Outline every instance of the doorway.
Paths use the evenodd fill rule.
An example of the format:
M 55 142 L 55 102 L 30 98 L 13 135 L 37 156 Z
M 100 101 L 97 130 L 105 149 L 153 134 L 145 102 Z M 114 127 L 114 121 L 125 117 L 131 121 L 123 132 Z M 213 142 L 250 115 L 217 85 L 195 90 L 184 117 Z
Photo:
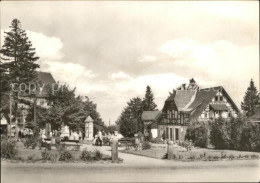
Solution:
M 175 128 L 175 140 L 179 140 L 179 129 L 177 128 Z

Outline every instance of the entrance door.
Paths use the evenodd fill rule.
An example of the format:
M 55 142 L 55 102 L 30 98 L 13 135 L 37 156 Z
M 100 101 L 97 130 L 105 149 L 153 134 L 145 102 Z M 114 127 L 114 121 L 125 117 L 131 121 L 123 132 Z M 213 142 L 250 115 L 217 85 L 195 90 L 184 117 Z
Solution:
M 170 128 L 170 139 L 173 140 L 173 128 Z
M 177 128 L 175 128 L 175 140 L 179 140 L 179 129 Z

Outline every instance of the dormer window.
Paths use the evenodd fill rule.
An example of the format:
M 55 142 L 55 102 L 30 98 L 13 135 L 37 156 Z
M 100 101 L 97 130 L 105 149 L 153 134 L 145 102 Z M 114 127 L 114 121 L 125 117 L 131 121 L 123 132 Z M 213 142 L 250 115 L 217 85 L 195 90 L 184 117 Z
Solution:
M 223 101 L 223 96 L 220 96 L 220 101 Z
M 216 96 L 215 99 L 215 101 L 218 101 L 218 96 Z

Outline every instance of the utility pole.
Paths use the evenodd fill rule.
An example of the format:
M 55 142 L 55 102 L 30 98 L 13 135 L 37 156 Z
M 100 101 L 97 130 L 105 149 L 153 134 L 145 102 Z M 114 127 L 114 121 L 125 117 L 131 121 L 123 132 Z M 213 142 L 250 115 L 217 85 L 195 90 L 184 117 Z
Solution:
M 36 121 L 37 123 L 36 118 L 36 94 L 34 97 L 34 103 L 33 101 L 34 109 L 34 124 L 36 125 L 37 124 Z

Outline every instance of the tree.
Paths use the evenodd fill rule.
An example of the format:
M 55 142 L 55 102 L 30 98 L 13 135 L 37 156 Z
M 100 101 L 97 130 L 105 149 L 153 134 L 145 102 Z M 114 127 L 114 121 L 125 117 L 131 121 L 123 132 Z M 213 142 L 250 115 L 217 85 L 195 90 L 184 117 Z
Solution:
M 149 85 L 146 88 L 146 92 L 145 96 L 143 100 L 143 110 L 146 111 L 152 111 L 156 110 L 157 106 L 154 102 L 154 98 L 153 94 Z
M 17 118 L 18 105 L 19 99 L 18 97 L 21 92 L 19 90 L 22 83 L 25 88 L 27 92 L 29 87 L 29 82 L 35 79 L 37 75 L 36 69 L 40 66 L 35 62 L 40 58 L 35 55 L 35 48 L 32 48 L 32 44 L 29 40 L 25 31 L 26 30 L 22 30 L 20 20 L 14 19 L 11 24 L 9 32 L 5 32 L 6 36 L 5 35 L 4 43 L 1 50 L 0 49 L 2 63 L 1 61 L 1 75 L 5 79 L 1 83 L 1 87 L 3 87 L 5 92 L 11 92 L 14 103 L 14 115 L 16 120 Z
M 89 114 L 94 121 L 94 133 L 99 128 L 105 126 L 99 114 L 96 110 L 96 105 L 86 97 L 87 101 L 84 101 L 84 97 L 75 95 L 76 88 L 70 89 L 68 85 L 60 85 L 58 82 L 58 87 L 54 93 L 50 87 L 46 98 L 49 108 L 45 109 L 37 105 L 37 126 L 43 128 L 41 127 L 45 127 L 46 123 L 50 123 L 53 130 L 54 129 L 60 129 L 63 124 L 68 125 L 71 130 L 79 130 L 83 131 L 85 126 L 84 121 Z M 27 116 L 27 121 L 30 122 L 26 125 L 29 127 L 33 127 L 32 123 L 33 119 L 33 107 L 31 107 Z
M 135 133 L 136 133 L 139 131 L 143 132 L 143 123 L 141 119 L 141 115 L 143 111 L 143 104 L 142 100 L 138 97 L 134 98 L 132 98 L 128 103 L 127 101 L 127 106 L 125 107 L 116 123 L 119 127 L 119 130 L 122 135 L 128 137 L 133 137 Z
M 252 79 L 251 78 L 250 85 L 247 89 L 246 93 L 245 94 L 243 102 L 241 103 L 241 107 L 244 112 L 245 112 L 246 116 L 252 116 L 255 112 L 257 108 L 258 106 L 259 108 L 260 98 L 260 97 L 256 87 Z

